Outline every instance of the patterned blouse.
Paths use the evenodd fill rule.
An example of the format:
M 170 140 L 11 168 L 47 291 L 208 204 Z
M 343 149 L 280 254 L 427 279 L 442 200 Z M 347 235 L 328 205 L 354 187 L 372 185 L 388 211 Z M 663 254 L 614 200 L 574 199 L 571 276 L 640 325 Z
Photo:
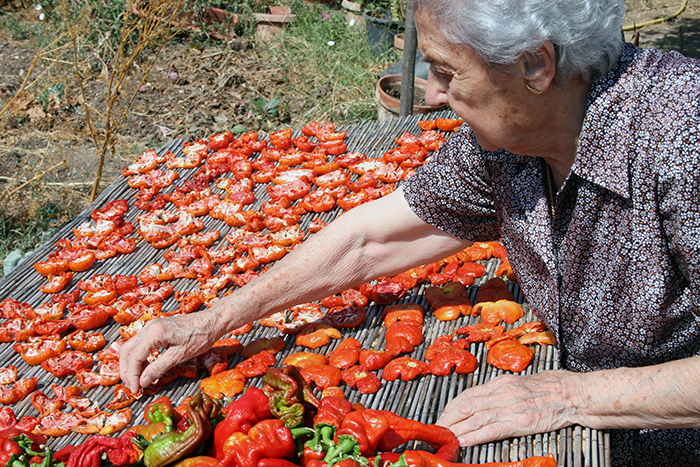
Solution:
M 427 222 L 465 240 L 480 241 L 502 238 L 521 289 L 538 317 L 558 336 L 561 368 L 583 372 L 621 367 L 646 366 L 700 354 L 700 63 L 681 55 L 640 49 L 626 43 L 615 66 L 605 77 L 592 83 L 575 163 L 559 191 L 552 193 L 549 171 L 543 159 L 512 154 L 505 151 L 487 152 L 479 147 L 472 131 L 465 124 L 404 187 L 405 197 L 412 209 Z M 695 465 L 700 457 L 700 430 L 622 430 L 613 432 L 613 465 Z

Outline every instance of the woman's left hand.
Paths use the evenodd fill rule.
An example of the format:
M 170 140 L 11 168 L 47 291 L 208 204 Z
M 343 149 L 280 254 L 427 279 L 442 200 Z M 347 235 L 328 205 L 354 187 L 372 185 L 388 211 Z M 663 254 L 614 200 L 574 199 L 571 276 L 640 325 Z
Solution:
M 459 439 L 461 446 L 472 446 L 506 438 L 548 432 L 574 424 L 574 420 L 577 404 L 574 400 L 576 393 L 566 382 L 577 375 L 566 371 L 558 370 L 523 376 L 503 375 L 487 383 L 466 390 L 447 404 L 444 411 L 437 424 L 451 429 Z

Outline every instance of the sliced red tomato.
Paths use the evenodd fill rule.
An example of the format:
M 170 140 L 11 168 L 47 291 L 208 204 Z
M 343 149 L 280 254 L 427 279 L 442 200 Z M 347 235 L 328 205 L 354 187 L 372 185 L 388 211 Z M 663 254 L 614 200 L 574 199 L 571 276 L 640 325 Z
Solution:
M 27 343 L 16 343 L 13 347 L 15 351 L 19 353 L 23 360 L 29 365 L 35 366 L 40 364 L 49 358 L 56 357 L 63 353 L 67 347 L 66 341 L 57 336 L 53 337 L 37 337 L 31 338 Z
M 47 359 L 41 363 L 42 368 L 57 377 L 62 377 L 74 374 L 80 369 L 92 367 L 93 359 L 91 355 L 87 353 L 78 351 L 64 351 L 61 355 Z

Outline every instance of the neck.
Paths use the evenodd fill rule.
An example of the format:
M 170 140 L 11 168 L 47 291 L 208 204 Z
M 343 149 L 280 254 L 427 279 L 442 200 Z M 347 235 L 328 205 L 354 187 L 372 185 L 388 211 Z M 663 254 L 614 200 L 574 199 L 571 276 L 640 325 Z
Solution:
M 532 131 L 529 140 L 529 145 L 525 153 L 530 156 L 541 157 L 552 167 L 554 182 L 558 190 L 570 172 L 575 161 L 580 133 L 587 108 L 587 97 L 590 86 L 578 80 L 573 80 L 563 89 L 552 87 L 540 96 L 532 96 L 541 99 L 536 103 L 543 111 L 539 120 L 540 125 Z

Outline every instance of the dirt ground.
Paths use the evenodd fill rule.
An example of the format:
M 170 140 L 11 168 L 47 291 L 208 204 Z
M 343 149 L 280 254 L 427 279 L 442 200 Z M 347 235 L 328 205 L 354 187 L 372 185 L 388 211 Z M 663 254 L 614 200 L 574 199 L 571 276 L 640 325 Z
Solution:
M 251 40 L 238 40 L 193 47 L 186 39 L 165 46 L 149 76 L 148 82 L 137 94 L 131 116 L 122 130 L 114 152 L 107 157 L 100 187 L 104 188 L 119 175 L 119 171 L 149 147 L 157 147 L 174 138 L 202 137 L 240 125 L 257 131 L 264 122 L 255 117 L 250 101 L 259 97 L 269 99 L 275 89 L 282 85 L 282 73 L 276 64 L 265 63 L 260 57 L 260 51 Z M 97 165 L 94 147 L 86 136 L 84 119 L 79 110 L 78 88 L 64 89 L 62 100 L 49 106 L 50 112 L 37 111 L 31 103 L 18 111 L 21 118 L 6 118 L 0 134 L 0 193 L 5 193 L 0 204 L 0 217 L 19 216 L 30 221 L 51 204 L 54 225 L 76 216 L 87 204 Z M 700 0 L 689 0 L 686 10 L 674 21 L 641 28 L 638 40 L 639 46 L 681 51 L 688 56 L 700 58 Z M 0 31 L 0 102 L 3 106 L 20 86 L 32 60 L 33 53 L 29 43 L 11 40 L 7 31 Z M 676 11 L 682 0 L 672 0 L 669 5 L 659 0 L 628 0 L 628 12 L 623 24 L 630 25 L 668 16 Z M 103 81 L 98 80 L 88 85 L 88 95 L 97 95 L 104 86 Z M 27 21 L 39 21 L 36 11 L 28 10 Z M 41 183 L 34 182 L 21 186 L 42 173 Z M 634 32 L 626 32 L 625 39 L 634 41 Z M 136 69 L 131 79 L 138 79 L 142 70 Z

